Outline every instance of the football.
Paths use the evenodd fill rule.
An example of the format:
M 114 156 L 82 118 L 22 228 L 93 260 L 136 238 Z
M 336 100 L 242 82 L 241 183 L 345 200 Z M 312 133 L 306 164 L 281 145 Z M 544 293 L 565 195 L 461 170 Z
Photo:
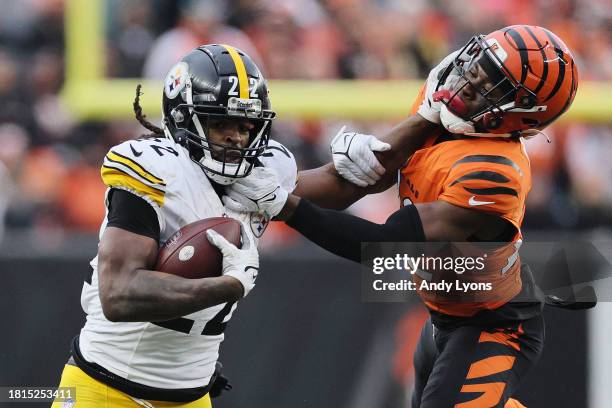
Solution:
M 225 217 L 214 217 L 205 219 L 186 225 L 178 231 L 160 248 L 155 269 L 156 270 L 191 279 L 222 276 L 222 255 L 218 248 L 213 245 L 208 241 L 206 233 L 207 229 L 213 229 L 237 247 L 241 248 L 241 223 L 234 219 Z

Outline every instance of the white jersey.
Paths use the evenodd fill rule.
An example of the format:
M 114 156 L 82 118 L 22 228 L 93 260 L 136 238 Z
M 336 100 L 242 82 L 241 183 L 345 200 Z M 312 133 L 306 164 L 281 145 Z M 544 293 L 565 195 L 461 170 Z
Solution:
M 208 383 L 214 371 L 220 345 L 224 336 L 219 328 L 231 318 L 237 304 L 220 304 L 177 319 L 178 328 L 170 329 L 150 322 L 110 322 L 103 314 L 98 290 L 97 257 L 91 261 L 93 272 L 91 283 L 84 284 L 80 302 L 88 318 L 80 333 L 79 346 L 84 358 L 123 378 L 147 386 L 166 389 L 178 389 L 202 387 Z M 241 221 L 255 243 L 262 235 L 269 222 L 259 216 L 227 210 L 201 168 L 191 160 L 186 149 L 167 138 L 128 140 L 112 148 L 105 157 L 101 172 L 104 183 L 109 187 L 127 190 L 146 200 L 154 209 L 159 220 L 161 245 L 183 226 L 205 218 L 227 216 Z M 281 184 L 291 192 L 295 186 L 297 170 L 293 155 L 279 143 L 272 141 L 260 161 L 267 167 L 277 170 Z M 100 238 L 107 224 L 106 216 L 100 230 Z

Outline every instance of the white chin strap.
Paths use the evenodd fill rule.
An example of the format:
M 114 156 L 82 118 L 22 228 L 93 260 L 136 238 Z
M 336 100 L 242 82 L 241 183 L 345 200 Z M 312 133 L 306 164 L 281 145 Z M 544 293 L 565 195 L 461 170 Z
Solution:
M 511 137 L 511 133 L 498 133 L 476 132 L 472 122 L 466 121 L 452 113 L 445 104 L 441 104 L 440 119 L 444 127 L 451 133 L 477 137 L 493 137 L 498 138 Z M 524 131 L 520 133 L 523 134 L 530 131 Z
M 496 133 L 476 132 L 473 122 L 466 121 L 452 113 L 445 104 L 441 104 L 440 115 L 440 120 L 443 126 L 450 132 L 456 134 L 462 134 L 477 137 L 486 137 L 505 138 L 513 136 L 513 134 L 507 133 Z M 545 106 L 536 106 L 530 109 L 513 108 L 514 103 L 512 103 L 501 107 L 504 111 L 511 107 L 513 112 L 528 112 L 545 111 L 547 107 Z M 543 133 L 537 129 L 526 129 L 521 131 L 520 132 L 520 136 L 526 138 L 530 138 Z M 476 120 L 481 119 L 478 116 Z
M 466 121 L 452 113 L 445 104 L 441 104 L 440 115 L 440 120 L 443 126 L 450 132 L 456 134 L 463 134 L 474 133 L 475 129 L 472 123 Z

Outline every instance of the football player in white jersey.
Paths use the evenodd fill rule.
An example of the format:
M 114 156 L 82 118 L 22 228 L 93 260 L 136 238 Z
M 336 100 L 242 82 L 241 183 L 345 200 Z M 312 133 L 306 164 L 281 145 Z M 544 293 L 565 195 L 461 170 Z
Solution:
M 275 114 L 271 109 L 265 78 L 249 56 L 229 45 L 206 45 L 193 50 L 171 69 L 165 80 L 163 96 L 163 127 L 159 128 L 144 120 L 137 96 L 134 106 L 138 120 L 155 134 L 136 140 L 126 141 L 110 149 L 102 165 L 101 176 L 108 189 L 106 195 L 107 212 L 101 227 L 98 254 L 91 262 L 92 274 L 83 287 L 81 302 L 88 320 L 72 344 L 72 356 L 63 371 L 60 387 L 76 387 L 76 400 L 67 402 L 77 408 L 134 407 L 142 406 L 211 407 L 209 395 L 224 329 L 239 301 L 254 287 L 258 266 L 257 243 L 269 221 L 268 216 L 242 213 L 226 208 L 221 199 L 225 186 L 252 173 L 276 174 L 287 191 L 294 190 L 297 170 L 293 155 L 277 142 L 269 141 L 270 127 Z M 183 226 L 201 219 L 226 216 L 242 221 L 242 249 L 238 249 L 217 234 L 211 232 L 208 239 L 223 252 L 223 275 L 215 278 L 187 279 L 153 270 L 159 247 Z

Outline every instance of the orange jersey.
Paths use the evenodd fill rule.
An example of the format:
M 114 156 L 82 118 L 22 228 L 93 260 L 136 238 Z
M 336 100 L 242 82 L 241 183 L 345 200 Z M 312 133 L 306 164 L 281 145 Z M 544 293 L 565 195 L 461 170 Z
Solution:
M 521 237 L 520 229 L 524 215 L 526 198 L 531 188 L 531 175 L 529 161 L 521 140 L 483 138 L 465 138 L 446 140 L 435 144 L 438 135 L 432 135 L 426 146 L 414 153 L 405 166 L 400 170 L 399 191 L 402 206 L 442 200 L 454 205 L 499 216 L 514 226 L 517 231 L 512 242 L 496 250 L 488 262 L 485 270 L 462 275 L 461 279 L 473 282 L 491 282 L 493 290 L 486 292 L 473 293 L 469 301 L 455 293 L 442 293 L 438 291 L 419 290 L 419 294 L 429 309 L 452 316 L 471 316 L 483 309 L 494 309 L 506 303 L 521 291 L 520 264 L 518 253 Z M 422 97 L 422 92 L 412 109 L 414 114 Z M 420 276 L 413 275 L 418 288 L 422 280 Z M 437 276 L 446 280 L 452 276 Z
M 418 150 L 400 171 L 399 193 L 403 204 L 422 203 L 442 200 L 458 206 L 497 215 L 508 221 L 519 231 L 524 216 L 525 202 L 531 186 L 531 176 L 528 158 L 520 141 L 484 138 L 450 140 Z

